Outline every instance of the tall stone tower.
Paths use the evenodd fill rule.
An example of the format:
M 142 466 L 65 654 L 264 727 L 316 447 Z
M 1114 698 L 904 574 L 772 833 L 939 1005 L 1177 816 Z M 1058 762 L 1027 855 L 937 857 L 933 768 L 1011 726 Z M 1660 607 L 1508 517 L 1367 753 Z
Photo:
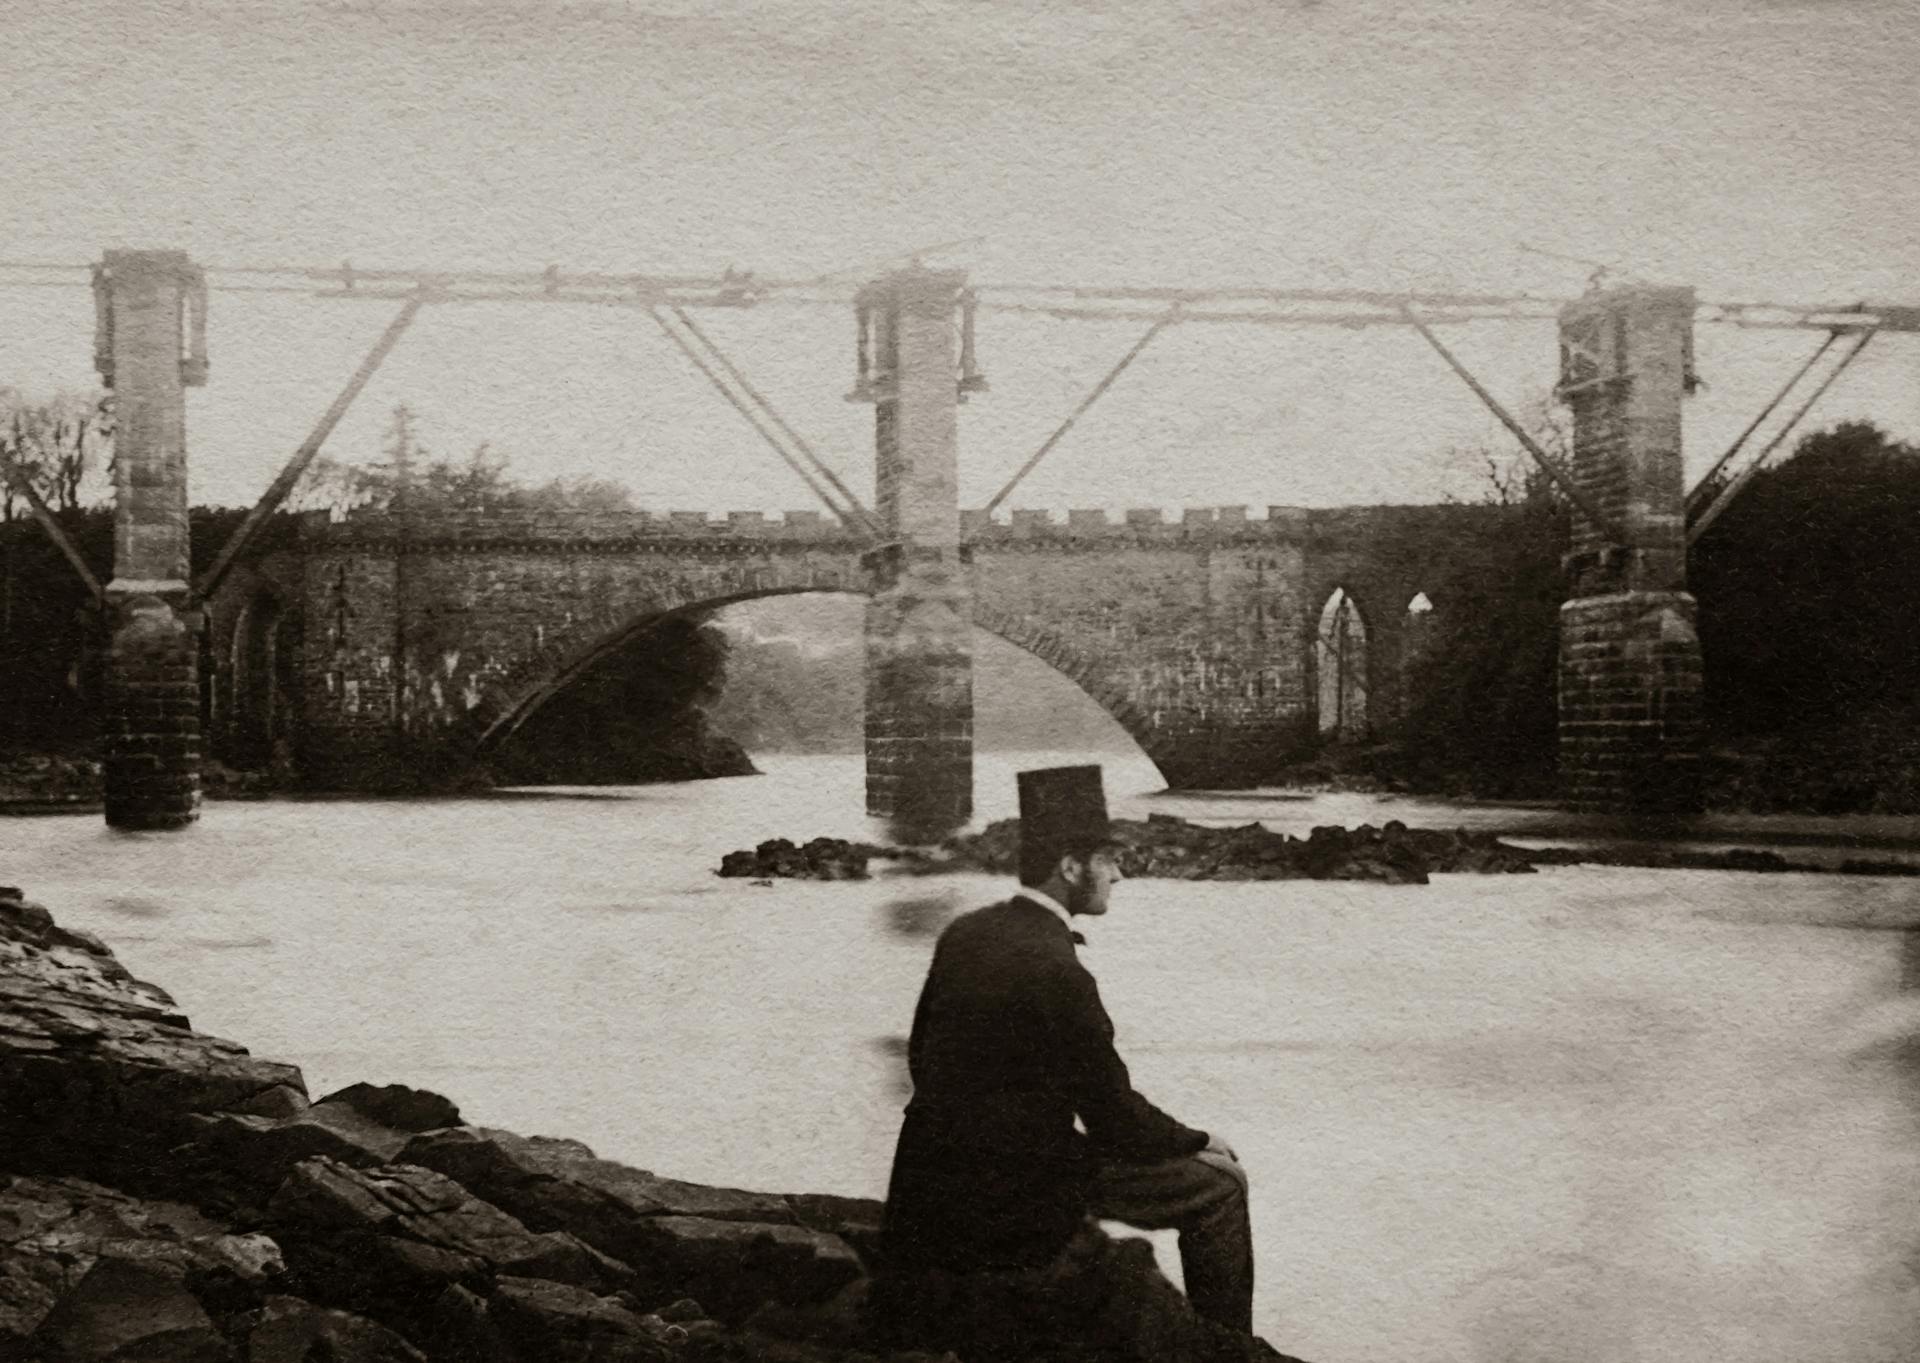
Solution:
M 108 250 L 97 274 L 96 365 L 115 398 L 115 523 L 113 576 L 106 589 L 110 631 L 104 718 L 105 813 L 108 824 L 129 830 L 182 827 L 196 819 L 201 799 L 197 619 L 188 614 L 189 548 L 184 388 L 205 381 L 205 297 L 200 273 L 182 252 L 153 250 Z
M 1700 797 L 1700 717 L 1702 670 L 1694 598 L 1687 592 L 1682 404 L 1695 382 L 1692 367 L 1693 290 L 1684 288 L 1633 286 L 1596 291 L 1567 306 L 1560 315 L 1561 396 L 1573 410 L 1573 479 L 1620 531 L 1623 544 L 1583 518 L 1576 518 L 1569 563 L 1569 597 L 1560 610 L 1559 729 L 1561 775 L 1566 797 L 1575 809 L 1673 815 L 1697 810 Z
M 947 833 L 972 817 L 972 696 L 970 588 L 960 546 L 957 483 L 958 313 L 964 273 L 913 268 L 886 276 L 864 288 L 858 301 L 872 366 L 862 374 L 862 394 L 876 402 L 877 506 L 884 541 L 868 558 L 872 592 L 865 612 L 867 813 L 892 821 L 904 837 L 931 837 Z

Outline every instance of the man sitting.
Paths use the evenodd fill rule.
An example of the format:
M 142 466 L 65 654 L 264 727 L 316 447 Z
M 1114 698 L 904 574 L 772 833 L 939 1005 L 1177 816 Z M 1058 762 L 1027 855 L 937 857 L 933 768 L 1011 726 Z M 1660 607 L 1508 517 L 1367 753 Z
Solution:
M 1250 1333 L 1253 1271 L 1245 1172 L 1226 1143 L 1176 1121 L 1134 1091 L 1094 979 L 1077 958 L 1072 918 L 1105 914 L 1111 887 L 1121 879 L 1097 765 L 1020 773 L 1020 890 L 1012 899 L 960 916 L 942 932 L 916 1010 L 907 1054 L 914 1091 L 897 1141 L 874 1304 L 900 1341 L 967 1352 L 974 1333 L 1011 1314 L 1013 1339 L 1050 1313 L 1066 1334 L 1101 1333 L 1104 1357 L 1277 1358 Z M 1089 1218 L 1111 1219 L 1146 1229 L 1177 1229 L 1188 1302 L 1150 1266 L 1099 1236 Z

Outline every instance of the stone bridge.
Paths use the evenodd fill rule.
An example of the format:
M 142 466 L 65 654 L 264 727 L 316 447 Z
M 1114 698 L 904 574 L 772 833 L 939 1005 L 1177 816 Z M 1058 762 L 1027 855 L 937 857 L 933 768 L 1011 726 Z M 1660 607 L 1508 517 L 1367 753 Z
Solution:
M 972 812 L 972 629 L 980 624 L 1041 655 L 1109 709 L 1175 784 L 1236 780 L 1320 731 L 1359 732 L 1396 714 L 1415 598 L 1492 513 L 1461 508 L 1186 513 L 1176 525 L 1145 514 L 1071 513 L 1063 526 L 1023 512 L 999 526 L 958 507 L 958 404 L 983 387 L 967 346 L 971 299 L 963 272 L 908 268 L 870 282 L 856 298 L 858 399 L 874 404 L 874 509 L 839 506 L 860 537 L 805 517 L 679 515 L 560 525 L 348 523 L 318 526 L 229 582 L 189 582 L 185 387 L 206 378 L 204 278 L 182 252 L 112 251 L 96 273 L 96 361 L 116 403 L 114 576 L 95 590 L 110 620 L 104 736 L 107 821 L 127 828 L 175 828 L 197 817 L 203 724 L 230 722 L 263 743 L 292 734 L 312 774 L 483 746 L 522 721 L 583 668 L 653 620 L 779 592 L 865 592 L 868 811 L 910 826 L 950 828 Z M 1596 290 L 1560 310 L 1560 396 L 1573 412 L 1571 462 L 1559 477 L 1582 514 L 1568 559 L 1559 673 L 1560 759 L 1567 796 L 1577 807 L 1683 813 L 1698 803 L 1701 664 L 1687 577 L 1681 414 L 1693 377 L 1693 292 L 1636 285 Z M 351 384 L 248 518 L 263 525 L 354 390 Z M 354 379 L 359 384 L 432 291 L 423 282 Z
M 703 615 L 735 602 L 801 592 L 876 593 L 888 579 L 888 559 L 815 512 L 769 519 L 756 513 L 433 519 L 410 525 L 390 515 L 307 516 L 295 538 L 234 574 L 208 608 L 210 735 L 220 749 L 256 752 L 283 736 L 309 776 L 323 783 L 357 785 L 386 762 L 417 759 L 422 743 L 457 756 L 499 741 L 594 664 L 671 615 Z M 1263 518 L 1238 507 L 1189 510 L 1171 522 L 1158 511 L 1072 511 L 1062 523 L 1041 512 L 1015 511 L 1006 523 L 963 512 L 960 566 L 971 622 L 1048 662 L 1112 715 L 1175 786 L 1243 782 L 1327 732 L 1349 737 L 1390 726 L 1403 704 L 1402 671 L 1429 625 L 1426 613 L 1439 583 L 1501 523 L 1498 507 L 1382 506 L 1334 510 L 1270 507 Z M 870 754 L 917 736 L 922 719 L 876 708 L 867 721 Z M 970 713 L 936 716 L 958 738 L 970 737 Z

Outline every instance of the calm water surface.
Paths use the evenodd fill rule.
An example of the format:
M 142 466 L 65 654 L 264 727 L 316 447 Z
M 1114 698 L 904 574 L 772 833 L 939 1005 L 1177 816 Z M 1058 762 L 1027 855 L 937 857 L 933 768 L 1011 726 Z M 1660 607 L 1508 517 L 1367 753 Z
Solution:
M 1259 1252 L 1258 1328 L 1310 1360 L 1833 1360 L 1920 1360 L 1920 1139 L 1905 1038 L 1920 1031 L 1916 881 L 1577 868 L 1520 877 L 1439 877 L 1429 886 L 1128 883 L 1087 947 L 1141 1089 L 1186 1121 L 1224 1133 L 1251 1168 Z M 950 914 L 1005 890 L 985 877 L 756 887 L 711 876 L 722 852 L 771 836 L 863 835 L 857 758 L 772 758 L 769 776 L 677 786 L 440 801 L 215 804 L 187 835 L 110 835 L 95 816 L 0 822 L 6 878 L 111 941 L 136 973 L 165 984 L 200 1027 L 301 1065 L 315 1094 L 361 1078 L 445 1091 L 474 1122 L 582 1138 L 609 1156 L 684 1177 L 758 1187 L 881 1195 L 904 1089 L 897 1054 L 934 934 Z M 1219 803 L 1145 798 L 1159 783 L 1142 760 L 1108 763 L 1116 813 L 1168 812 L 1286 826 L 1387 817 L 1359 799 Z M 983 815 L 1011 813 L 1013 768 L 1046 758 L 982 757 Z

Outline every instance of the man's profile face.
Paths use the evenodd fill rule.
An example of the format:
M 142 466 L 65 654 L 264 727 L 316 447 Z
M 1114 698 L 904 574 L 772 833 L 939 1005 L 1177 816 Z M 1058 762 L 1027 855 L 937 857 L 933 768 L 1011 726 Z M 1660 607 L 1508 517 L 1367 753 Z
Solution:
M 1112 886 L 1125 878 L 1119 868 L 1115 849 L 1103 848 L 1087 856 L 1070 856 L 1063 859 L 1062 869 L 1068 884 L 1069 896 L 1065 906 L 1074 915 L 1099 916 L 1107 913 Z

